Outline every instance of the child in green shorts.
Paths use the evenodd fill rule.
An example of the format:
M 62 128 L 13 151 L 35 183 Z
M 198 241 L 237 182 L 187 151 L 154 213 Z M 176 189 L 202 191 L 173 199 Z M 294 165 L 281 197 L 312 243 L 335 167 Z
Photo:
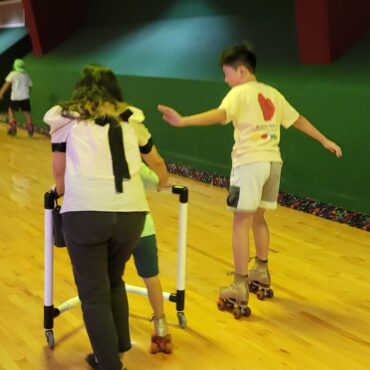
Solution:
M 159 272 L 157 249 L 157 244 L 153 219 L 149 212 L 146 217 L 144 228 L 138 244 L 133 253 L 134 260 L 138 274 L 142 277 L 147 288 L 149 300 L 153 310 L 153 315 L 152 320 L 154 324 L 154 337 L 158 338 L 163 341 L 165 345 L 170 341 L 168 334 L 168 328 L 164 313 L 163 294 L 161 284 L 158 276 Z M 141 164 L 140 175 L 143 181 L 146 191 L 155 191 L 159 183 L 159 178 L 155 172 L 150 169 L 144 164 Z

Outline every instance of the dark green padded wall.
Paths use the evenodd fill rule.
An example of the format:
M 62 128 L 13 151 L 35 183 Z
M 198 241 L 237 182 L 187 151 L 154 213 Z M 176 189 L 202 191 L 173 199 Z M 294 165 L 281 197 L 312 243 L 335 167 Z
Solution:
M 93 62 L 109 65 L 117 72 L 127 100 L 145 110 L 148 124 L 162 153 L 170 160 L 225 175 L 229 172 L 232 141 L 232 127 L 224 127 L 173 129 L 162 122 L 155 108 L 158 103 L 170 104 L 187 114 L 217 106 L 228 90 L 217 62 L 218 53 L 227 45 L 245 39 L 253 41 L 259 56 L 258 75 L 260 80 L 276 86 L 297 109 L 313 121 L 322 131 L 341 145 L 344 151 L 343 159 L 337 160 L 317 143 L 292 129 L 283 132 L 281 146 L 285 163 L 281 188 L 286 191 L 370 214 L 369 190 L 370 186 L 368 159 L 369 155 L 370 77 L 370 34 L 331 66 L 304 66 L 299 64 L 295 34 L 293 0 L 280 1 L 268 0 L 260 3 L 249 1 L 173 1 L 143 2 L 153 6 L 140 7 L 140 16 L 132 1 L 125 1 L 123 6 L 116 2 L 110 7 L 96 0 L 92 2 L 89 25 L 44 58 L 28 57 L 26 61 L 35 84 L 33 103 L 35 120 L 39 123 L 45 110 L 55 102 L 68 98 L 82 64 Z M 271 11 L 266 13 L 266 5 Z

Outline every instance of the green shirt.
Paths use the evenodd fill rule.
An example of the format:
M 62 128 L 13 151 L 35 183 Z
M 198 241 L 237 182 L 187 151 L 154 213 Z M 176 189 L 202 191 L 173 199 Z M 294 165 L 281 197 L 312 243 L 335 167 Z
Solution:
M 144 187 L 147 192 L 150 191 L 155 191 L 157 188 L 159 181 L 159 179 L 156 173 L 143 163 L 142 164 L 140 168 L 140 175 L 144 185 Z M 154 222 L 152 217 L 150 213 L 148 213 L 146 217 L 144 228 L 142 233 L 141 236 L 142 237 L 153 235 L 157 232 L 155 232 Z

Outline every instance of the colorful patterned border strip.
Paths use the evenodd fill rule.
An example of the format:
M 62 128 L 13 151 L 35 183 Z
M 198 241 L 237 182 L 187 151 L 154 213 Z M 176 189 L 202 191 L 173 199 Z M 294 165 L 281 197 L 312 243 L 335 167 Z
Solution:
M 368 232 L 370 231 L 370 216 L 366 214 L 354 211 L 347 210 L 343 208 L 323 203 L 313 199 L 305 198 L 285 192 L 279 192 L 278 201 L 280 205 L 315 215 L 327 219 L 346 224 L 353 227 L 359 228 Z M 209 172 L 199 170 L 186 166 L 168 162 L 167 165 L 169 172 L 195 180 L 223 188 L 227 188 L 229 185 L 229 177 L 216 175 Z

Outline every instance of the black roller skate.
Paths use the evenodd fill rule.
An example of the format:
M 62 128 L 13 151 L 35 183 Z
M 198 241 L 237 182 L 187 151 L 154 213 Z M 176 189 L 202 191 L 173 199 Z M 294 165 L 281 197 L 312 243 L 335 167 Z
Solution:
M 243 316 L 249 317 L 251 313 L 251 310 L 248 306 L 249 295 L 248 282 L 248 277 L 239 275 L 234 272 L 234 279 L 233 283 L 229 286 L 220 288 L 220 292 L 219 296 L 218 305 L 219 310 L 227 310 L 233 313 L 235 319 L 239 319 Z
M 8 134 L 8 135 L 12 136 L 16 136 L 17 132 L 16 122 L 15 121 L 11 121 L 13 122 L 10 122 L 10 126 L 7 132 Z
M 33 137 L 34 131 L 34 125 L 32 123 L 28 123 L 30 124 L 27 124 L 27 129 L 28 135 L 30 138 Z
M 271 281 L 270 272 L 269 274 L 267 262 L 263 262 L 256 257 L 255 258 L 255 263 L 253 267 L 249 272 L 249 288 L 250 292 L 255 293 L 259 300 L 263 300 L 266 298 L 272 298 L 274 293 L 272 289 L 270 289 Z
M 160 352 L 164 352 L 164 353 L 168 354 L 172 353 L 172 347 L 171 336 L 168 332 L 168 328 L 165 316 L 158 318 L 154 315 L 151 320 L 154 324 L 154 333 L 151 338 L 151 348 L 150 352 L 153 354 Z

